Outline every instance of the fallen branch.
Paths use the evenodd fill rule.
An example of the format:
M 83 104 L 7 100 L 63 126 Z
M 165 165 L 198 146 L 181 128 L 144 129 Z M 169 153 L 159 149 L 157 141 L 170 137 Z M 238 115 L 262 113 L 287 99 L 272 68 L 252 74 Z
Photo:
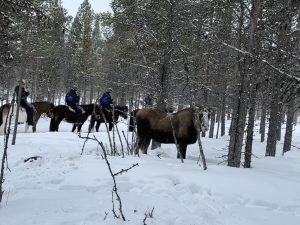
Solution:
M 143 225 L 147 225 L 146 222 L 147 218 L 153 218 L 153 216 L 154 206 L 150 212 L 146 212 L 149 210 L 147 209 L 146 211 L 144 215 L 145 215 L 145 216 L 143 220 Z
M 140 166 L 139 165 L 137 162 L 136 164 L 134 164 L 130 167 L 126 169 L 122 169 L 122 170 L 118 172 L 113 174 L 115 176 L 119 175 L 125 172 L 129 172 L 128 171 L 136 166 Z
M 40 158 L 40 159 L 43 157 L 39 156 L 34 156 L 30 157 L 26 159 L 24 159 L 24 163 L 26 163 L 28 161 L 33 162 L 31 161 L 36 160 Z

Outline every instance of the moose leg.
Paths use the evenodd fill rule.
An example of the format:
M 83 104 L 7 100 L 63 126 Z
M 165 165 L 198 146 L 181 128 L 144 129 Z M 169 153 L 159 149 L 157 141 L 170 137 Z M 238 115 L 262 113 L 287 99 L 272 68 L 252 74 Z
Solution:
M 181 155 L 183 159 L 186 159 L 186 154 L 187 144 L 179 143 L 178 144 L 179 146 L 179 150 Z M 178 152 L 177 154 L 177 158 L 180 158 L 180 156 Z
M 151 138 L 148 136 L 147 136 L 143 138 L 140 146 L 142 147 L 140 147 L 143 154 L 147 154 L 147 150 L 150 144 Z

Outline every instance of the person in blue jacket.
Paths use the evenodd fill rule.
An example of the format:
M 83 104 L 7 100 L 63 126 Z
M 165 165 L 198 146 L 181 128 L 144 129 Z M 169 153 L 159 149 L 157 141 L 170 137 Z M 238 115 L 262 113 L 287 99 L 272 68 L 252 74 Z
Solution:
M 78 90 L 76 86 L 74 86 L 66 95 L 65 99 L 66 105 L 70 107 L 70 108 L 74 110 L 77 119 L 82 115 L 82 111 L 79 105 L 80 97 L 80 96 L 77 91 Z
M 108 112 L 112 112 L 112 108 L 113 100 L 111 96 L 112 90 L 112 88 L 108 88 L 103 94 L 100 99 L 100 103 L 101 107 L 105 109 Z

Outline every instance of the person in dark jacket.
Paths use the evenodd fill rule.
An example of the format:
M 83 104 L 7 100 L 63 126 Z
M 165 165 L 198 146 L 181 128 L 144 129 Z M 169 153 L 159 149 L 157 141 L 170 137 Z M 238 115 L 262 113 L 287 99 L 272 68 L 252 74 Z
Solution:
M 151 108 L 153 105 L 152 96 L 153 95 L 149 94 L 145 97 L 144 102 L 144 106 L 147 108 Z
M 21 83 L 21 88 L 18 87 L 20 87 L 18 84 L 15 88 L 15 93 L 18 101 L 19 97 L 19 93 L 21 95 L 21 99 L 20 104 L 21 107 L 25 108 L 27 115 L 27 121 L 28 125 L 33 125 L 33 113 L 34 111 L 32 105 L 30 105 L 27 101 L 27 96 L 29 96 L 30 92 L 29 92 L 27 87 L 26 82 L 25 80 L 22 80 Z
M 79 105 L 80 97 L 80 96 L 77 91 L 77 87 L 73 87 L 66 95 L 65 99 L 66 105 L 73 109 L 75 113 L 76 119 L 79 119 L 83 112 L 82 111 Z
M 109 112 L 113 111 L 112 110 L 112 106 L 113 102 L 112 98 L 110 94 L 112 91 L 111 87 L 110 89 L 109 87 L 103 94 L 100 99 L 100 104 L 103 108 Z

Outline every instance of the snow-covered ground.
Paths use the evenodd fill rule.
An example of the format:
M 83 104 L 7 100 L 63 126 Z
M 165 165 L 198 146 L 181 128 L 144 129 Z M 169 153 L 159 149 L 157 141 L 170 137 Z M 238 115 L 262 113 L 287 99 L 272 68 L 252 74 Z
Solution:
M 112 211 L 112 191 L 113 181 L 110 175 L 100 149 L 96 142 L 88 141 L 84 151 L 84 155 L 80 155 L 84 140 L 79 138 L 77 134 L 70 132 L 72 124 L 62 123 L 59 132 L 55 133 L 48 132 L 50 119 L 42 119 L 38 124 L 37 133 L 22 133 L 22 124 L 19 129 L 16 145 L 9 146 L 8 165 L 11 171 L 6 170 L 4 187 L 5 193 L 0 210 L 0 225 L 81 225 L 122 224 L 139 225 L 145 224 L 168 225 L 300 225 L 300 150 L 295 148 L 284 156 L 281 156 L 282 143 L 278 143 L 277 157 L 264 157 L 265 151 L 265 143 L 260 144 L 258 133 L 255 137 L 252 169 L 236 168 L 231 168 L 222 163 L 222 156 L 227 154 L 228 136 L 217 139 L 202 138 L 208 165 L 208 170 L 204 171 L 197 163 L 199 152 L 197 144 L 188 146 L 187 159 L 183 164 L 176 157 L 176 149 L 174 145 L 163 145 L 161 149 L 152 151 L 147 155 L 119 157 L 109 157 L 109 161 L 114 173 L 138 163 L 140 165 L 116 177 L 117 185 L 122 202 L 122 209 L 127 222 L 114 218 Z M 99 140 L 108 146 L 108 138 L 103 124 L 100 133 L 94 133 Z M 300 146 L 300 128 L 298 125 L 294 133 L 293 145 Z M 40 156 L 38 160 L 24 162 L 24 158 Z M 145 217 L 154 207 L 153 216 L 143 221 Z M 119 129 L 126 131 L 126 123 L 119 123 Z M 86 135 L 87 124 L 84 124 L 82 136 Z M 0 143 L 3 147 L 3 136 L 0 136 Z M 116 212 L 118 212 L 118 202 L 115 201 Z M 162 154 L 157 158 L 158 152 Z

